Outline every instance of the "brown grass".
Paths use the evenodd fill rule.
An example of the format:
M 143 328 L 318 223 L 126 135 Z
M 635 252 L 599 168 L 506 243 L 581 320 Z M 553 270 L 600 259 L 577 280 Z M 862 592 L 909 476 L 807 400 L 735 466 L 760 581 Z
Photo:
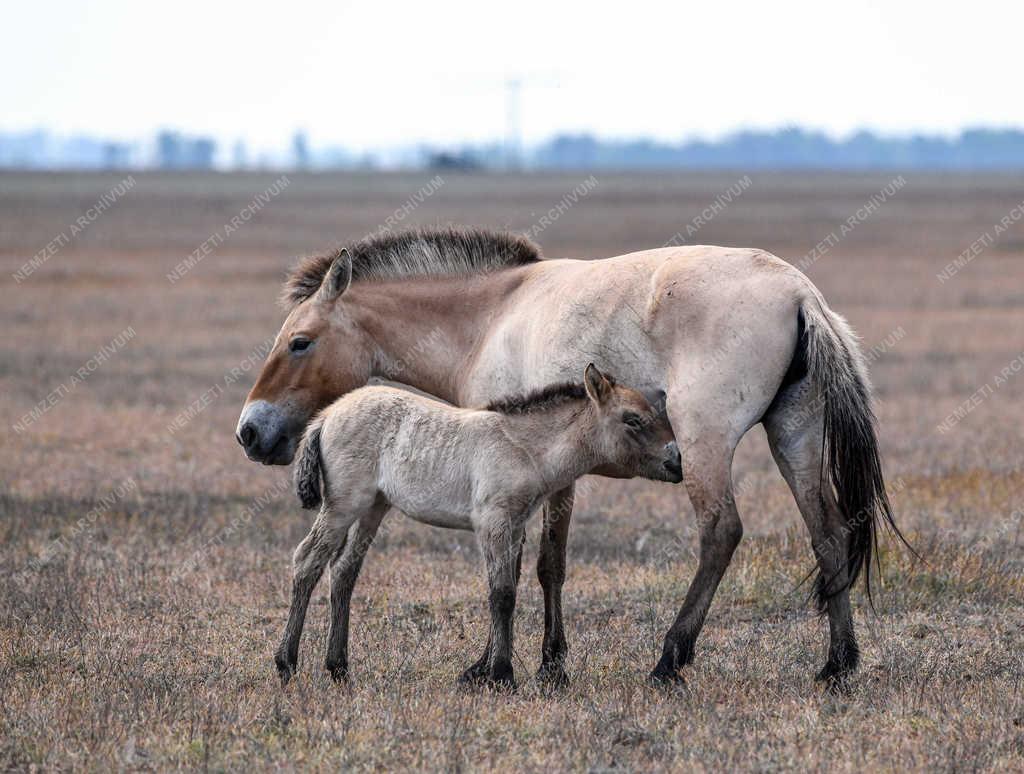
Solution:
M 274 176 L 137 176 L 136 188 L 19 285 L 10 276 L 118 181 L 118 177 L 4 175 L 0 177 L 0 324 L 0 418 L 5 428 L 1 463 L 0 766 L 7 768 L 228 768 L 825 769 L 1008 770 L 1024 768 L 1024 561 L 1022 555 L 1024 372 L 1004 381 L 950 432 L 935 427 L 1024 350 L 1024 226 L 1016 224 L 951 280 L 941 284 L 934 275 L 1021 201 L 1015 179 L 918 176 L 807 270 L 834 307 L 849 317 L 869 347 L 904 331 L 873 364 L 882 442 L 899 522 L 929 561 L 920 566 L 887 543 L 877 616 L 859 598 L 856 613 L 865 660 L 849 697 L 824 696 L 810 678 L 825 658 L 826 624 L 811 613 L 800 580 L 812 566 L 806 533 L 757 428 L 740 448 L 735 471 L 746 536 L 716 599 L 685 689 L 657 693 L 643 683 L 695 567 L 692 513 L 682 488 L 652 483 L 594 480 L 574 514 L 566 595 L 572 686 L 564 695 L 545 696 L 530 678 L 538 665 L 543 606 L 531 572 L 522 583 L 517 628 L 518 695 L 460 694 L 452 682 L 483 646 L 487 612 L 480 564 L 471 537 L 408 524 L 396 516 L 371 551 L 354 600 L 350 687 L 333 686 L 321 670 L 326 626 L 325 588 L 315 595 L 296 681 L 282 692 L 270 659 L 287 612 L 288 557 L 309 523 L 283 484 L 288 472 L 246 463 L 231 434 L 254 372 L 225 384 L 225 375 L 280 326 L 274 300 L 290 258 L 370 232 L 428 181 L 428 176 L 290 176 L 290 187 L 174 285 L 164 275 L 269 185 Z M 707 175 L 597 176 L 599 185 L 537 237 L 549 256 L 602 256 L 663 244 L 741 175 Z M 889 176 L 751 175 L 753 186 L 690 241 L 761 246 L 796 262 L 889 181 Z M 461 222 L 527 230 L 586 175 L 452 176 L 403 223 Z M 129 324 L 137 335 L 21 434 L 11 426 Z M 214 385 L 208 406 L 176 433 L 166 429 L 179 413 Z M 137 486 L 112 502 L 109 494 L 127 479 Z

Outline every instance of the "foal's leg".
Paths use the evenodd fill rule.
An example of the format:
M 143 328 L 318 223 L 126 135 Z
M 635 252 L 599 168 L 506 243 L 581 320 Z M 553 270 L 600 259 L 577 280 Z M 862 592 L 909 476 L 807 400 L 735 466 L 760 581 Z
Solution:
M 838 506 L 831 485 L 822 485 L 822 455 L 823 420 L 820 404 L 808 388 L 807 379 L 786 388 L 764 420 L 772 453 L 793 494 L 810 534 L 820 573 L 816 589 L 819 607 L 829 617 L 830 639 L 828 661 L 815 679 L 826 682 L 831 691 L 844 688 L 848 676 L 857 668 L 859 651 L 855 636 L 849 596 L 848 560 L 849 528 Z
M 513 689 L 515 684 L 512 656 L 513 619 L 517 586 L 517 566 L 523 538 L 523 524 L 526 520 L 512 516 L 507 512 L 495 511 L 479 521 L 479 537 L 487 568 L 489 591 L 489 604 L 491 619 L 491 647 L 490 660 L 484 681 L 493 685 Z
M 663 683 L 682 681 L 678 669 L 692 662 L 696 638 L 700 633 L 713 597 L 741 539 L 743 530 L 734 499 L 731 477 L 731 467 L 736 441 L 731 438 L 716 436 L 710 430 L 700 436 L 700 441 L 683 446 L 682 461 L 685 485 L 696 514 L 700 540 L 700 550 L 698 568 L 679 613 L 664 639 L 663 654 L 651 674 L 652 682 Z M 673 419 L 673 426 L 684 427 L 682 423 Z
M 486 680 L 491 660 L 492 646 L 492 638 L 489 632 L 487 644 L 484 651 L 477 661 L 464 671 L 458 681 L 463 684 L 474 684 Z M 520 541 L 515 564 L 515 584 L 517 588 L 521 575 L 522 555 L 525 533 Z
M 275 662 L 283 684 L 287 683 L 297 668 L 298 649 L 310 597 L 328 561 L 336 554 L 344 540 L 351 518 L 338 519 L 333 516 L 325 503 L 310 531 L 294 552 L 293 559 L 293 574 L 292 597 L 287 625 L 281 642 L 275 655 Z
M 537 677 L 553 686 L 561 687 L 569 684 L 564 665 L 568 649 L 563 626 L 562 607 L 562 589 L 565 578 L 567 539 L 574 501 L 574 488 L 571 486 L 552 495 L 544 505 L 540 549 L 537 565 L 537 574 L 544 593 L 545 623 L 541 665 Z
M 347 654 L 351 597 L 365 556 L 388 509 L 388 505 L 380 501 L 362 518 L 351 527 L 344 545 L 340 547 L 331 563 L 331 616 L 325 667 L 335 681 L 347 680 L 348 670 Z

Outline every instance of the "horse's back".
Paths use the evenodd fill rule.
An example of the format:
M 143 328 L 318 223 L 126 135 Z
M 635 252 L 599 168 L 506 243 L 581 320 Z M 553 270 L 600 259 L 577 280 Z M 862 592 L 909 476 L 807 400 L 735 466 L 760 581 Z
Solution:
M 744 300 L 764 304 L 786 298 L 808 286 L 809 282 L 795 267 L 769 252 L 756 248 L 747 248 L 694 245 L 650 249 L 602 259 L 586 260 L 565 259 L 545 261 L 530 268 L 531 281 L 524 284 L 524 292 L 543 298 L 590 302 L 591 308 L 607 310 L 629 304 L 638 317 L 649 322 L 663 301 L 671 299 L 676 306 L 684 304 L 693 308 L 717 308 Z
M 489 329 L 471 365 L 462 401 L 477 402 L 512 391 L 536 388 L 555 381 L 581 379 L 585 365 L 591 361 L 632 387 L 666 389 L 677 418 L 721 425 L 714 432 L 740 435 L 765 412 L 791 361 L 797 339 L 798 307 L 814 288 L 800 272 L 776 256 L 757 248 L 734 248 L 697 245 L 659 248 L 591 261 L 565 259 L 544 261 L 521 270 L 528 274 Z
M 479 401 L 510 391 L 528 389 L 559 380 L 579 380 L 588 361 L 610 370 L 619 380 L 641 387 L 665 387 L 667 372 L 680 360 L 717 348 L 735 338 L 737 330 L 796 328 L 795 310 L 808 282 L 795 268 L 761 249 L 702 246 L 684 246 L 653 249 L 590 261 L 569 259 L 547 260 L 521 270 L 529 273 L 486 335 L 472 365 L 466 400 Z

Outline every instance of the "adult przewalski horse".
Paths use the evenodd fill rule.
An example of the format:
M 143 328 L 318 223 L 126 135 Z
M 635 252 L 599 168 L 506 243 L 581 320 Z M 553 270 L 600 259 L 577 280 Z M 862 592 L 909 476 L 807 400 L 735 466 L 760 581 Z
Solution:
M 536 246 L 521 237 L 479 230 L 445 229 L 392 234 L 366 239 L 330 254 L 307 258 L 293 269 L 282 296 L 289 313 L 241 413 L 236 435 L 250 459 L 268 464 L 290 464 L 306 424 L 321 407 L 375 377 L 395 379 L 461 406 L 480 406 L 503 396 L 574 378 L 589 361 L 639 389 L 663 390 L 681 453 L 684 481 L 698 521 L 700 541 L 698 568 L 651 676 L 658 682 L 681 680 L 680 668 L 692 661 L 695 641 L 743 531 L 733 494 L 731 467 L 737 442 L 758 421 L 764 424 L 774 458 L 809 530 L 818 565 L 815 596 L 830 625 L 829 654 L 817 678 L 837 686 L 859 663 L 848 590 L 862 573 L 870 591 L 870 568 L 879 522 L 895 528 L 880 466 L 866 365 L 853 332 L 802 272 L 760 249 L 690 246 L 655 249 L 599 260 L 542 260 Z M 541 678 L 558 682 L 566 681 L 561 597 L 573 493 L 570 486 L 546 502 L 537 571 L 546 602 Z M 490 643 L 479 663 L 488 664 Z

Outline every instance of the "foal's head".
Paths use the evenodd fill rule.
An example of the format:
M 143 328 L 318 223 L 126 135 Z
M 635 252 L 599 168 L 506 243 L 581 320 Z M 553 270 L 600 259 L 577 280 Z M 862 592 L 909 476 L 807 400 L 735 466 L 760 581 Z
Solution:
M 665 410 L 664 393 L 647 397 L 637 390 L 617 384 L 590 363 L 584 372 L 584 385 L 595 412 L 595 443 L 598 453 L 609 462 L 594 472 L 628 477 L 637 476 L 676 483 L 682 480 L 680 453 Z

